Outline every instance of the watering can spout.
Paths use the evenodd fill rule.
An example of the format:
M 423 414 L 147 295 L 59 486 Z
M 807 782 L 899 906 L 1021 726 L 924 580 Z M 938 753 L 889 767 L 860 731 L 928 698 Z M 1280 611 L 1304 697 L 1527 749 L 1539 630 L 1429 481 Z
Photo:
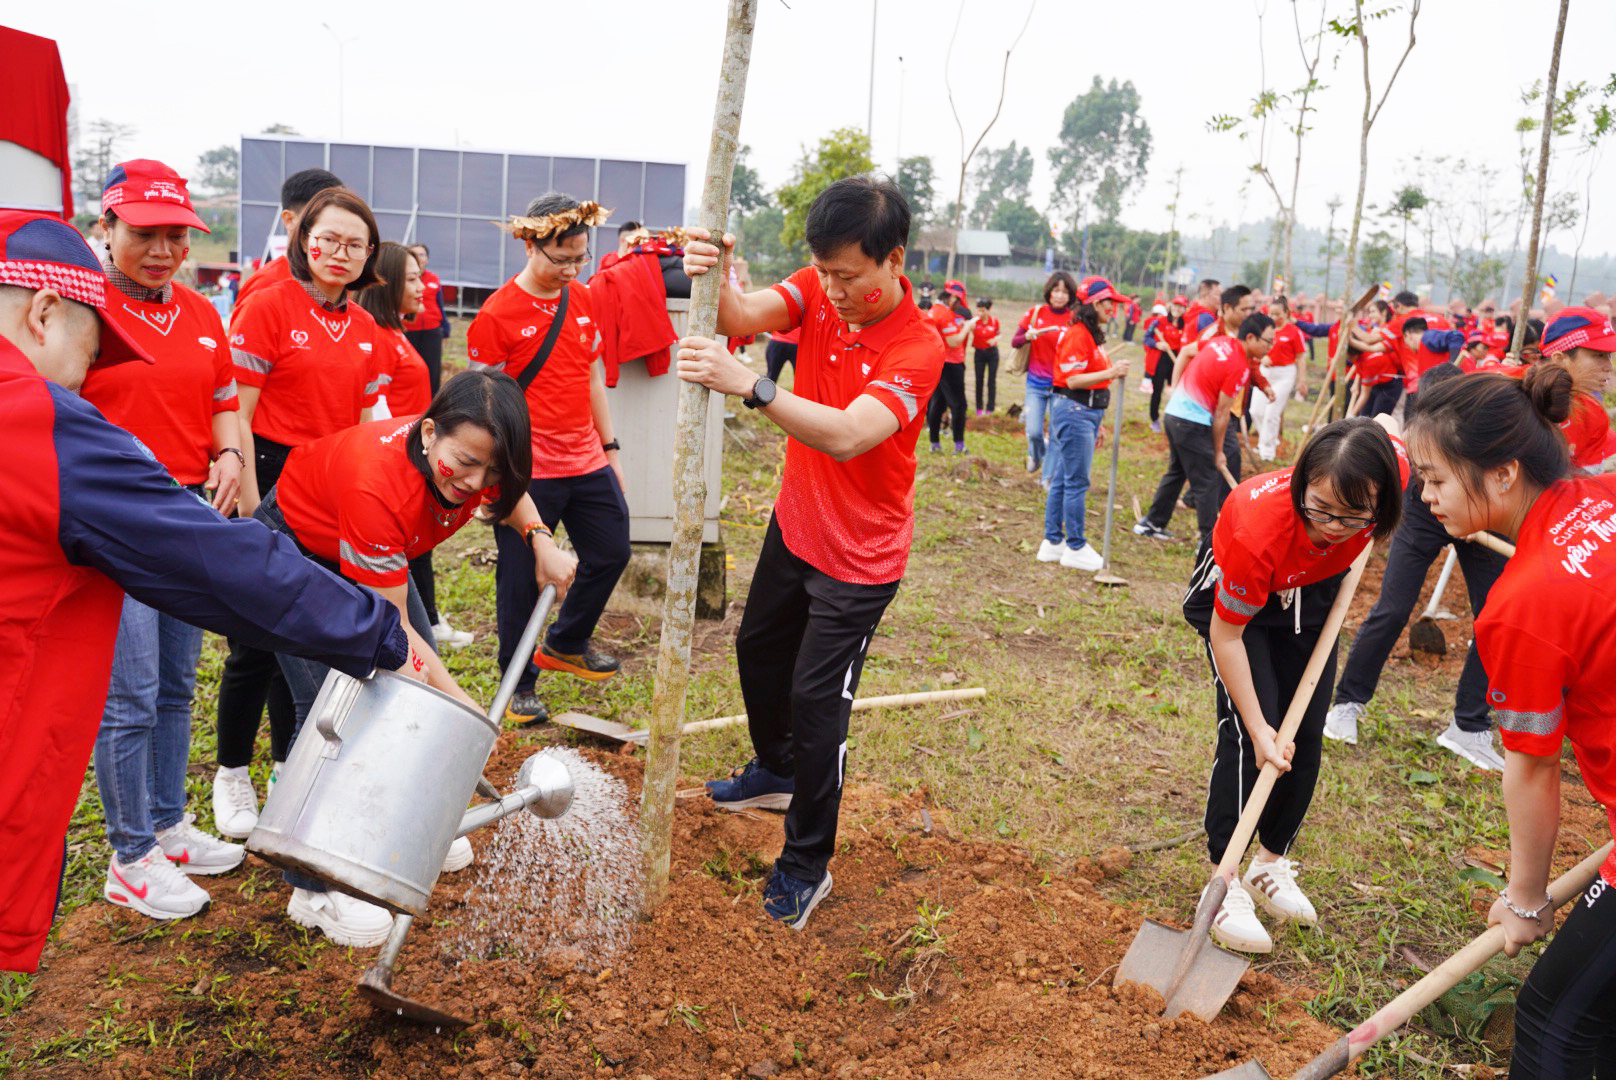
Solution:
M 537 816 L 550 819 L 558 818 L 566 814 L 572 805 L 574 794 L 573 778 L 566 764 L 554 756 L 541 752 L 530 756 L 519 769 L 516 786 L 525 795 L 528 788 L 537 788 L 539 793 L 528 802 L 528 809 Z

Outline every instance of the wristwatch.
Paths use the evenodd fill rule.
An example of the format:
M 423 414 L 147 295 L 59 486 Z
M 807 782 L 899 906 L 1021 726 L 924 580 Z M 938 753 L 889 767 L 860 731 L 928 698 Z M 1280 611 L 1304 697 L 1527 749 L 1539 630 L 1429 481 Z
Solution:
M 619 439 L 615 438 L 609 442 L 606 442 L 602 444 L 603 451 L 621 450 Z
M 756 381 L 749 397 L 743 399 L 741 404 L 750 409 L 754 409 L 768 406 L 775 400 L 777 387 L 773 380 L 763 376 Z

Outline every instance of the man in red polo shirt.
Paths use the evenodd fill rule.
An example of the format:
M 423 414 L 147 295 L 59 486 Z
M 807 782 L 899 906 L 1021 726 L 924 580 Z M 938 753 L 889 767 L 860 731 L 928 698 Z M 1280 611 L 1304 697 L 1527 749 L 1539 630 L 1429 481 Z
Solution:
M 813 262 L 771 289 L 744 294 L 732 285 L 721 293 L 717 332 L 732 335 L 802 327 L 793 392 L 777 389 L 708 338 L 687 337 L 678 349 L 678 374 L 761 412 L 789 435 L 782 483 L 736 641 L 737 663 L 756 757 L 727 779 L 707 783 L 714 802 L 731 810 L 754 806 L 786 810 L 784 848 L 763 892 L 765 914 L 800 930 L 831 887 L 828 863 L 834 851 L 851 706 L 871 639 L 903 576 L 913 536 L 914 453 L 927 401 L 941 377 L 943 345 L 916 308 L 910 283 L 901 271 L 912 216 L 903 194 L 888 180 L 859 176 L 834 183 L 816 199 L 807 216 L 806 237 Z M 692 229 L 684 267 L 692 277 L 711 271 L 722 255 L 704 230 Z
M 422 242 L 409 245 L 409 250 L 417 261 L 424 290 L 422 311 L 406 320 L 406 337 L 426 364 L 430 380 L 431 393 L 435 396 L 441 383 L 443 340 L 450 336 L 450 328 L 443 304 L 441 281 L 437 275 L 427 270 L 430 254 L 428 246 Z
M 964 374 L 966 345 L 978 321 L 969 314 L 967 291 L 961 281 L 951 279 L 946 281 L 937 299 L 925 314 L 944 344 L 944 366 L 939 386 L 928 407 L 927 414 L 931 453 L 941 452 L 940 437 L 942 415 L 945 410 L 950 412 L 955 454 L 965 454 L 966 403 Z
M 295 173 L 283 182 L 281 190 L 281 220 L 285 234 L 289 237 L 294 225 L 308 203 L 319 191 L 343 186 L 342 181 L 326 169 L 312 168 Z M 234 300 L 234 306 L 238 306 L 265 286 L 291 279 L 288 260 L 282 255 L 265 264 L 241 283 Z

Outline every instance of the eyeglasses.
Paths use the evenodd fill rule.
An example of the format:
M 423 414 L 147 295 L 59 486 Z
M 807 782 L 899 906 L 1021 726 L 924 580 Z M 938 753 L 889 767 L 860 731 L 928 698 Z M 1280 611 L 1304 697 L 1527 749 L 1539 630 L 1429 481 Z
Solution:
M 329 253 L 338 255 L 345 254 L 358 258 L 367 257 L 374 248 L 371 244 L 357 240 L 348 241 L 330 234 L 321 234 L 310 237 L 311 244 L 317 244 Z
M 537 249 L 554 265 L 563 268 L 571 267 L 580 269 L 589 263 L 593 255 L 587 251 L 580 256 L 569 258 L 557 258 L 541 247 Z
M 1324 524 L 1337 523 L 1349 529 L 1363 529 L 1376 525 L 1377 519 L 1373 517 L 1360 517 L 1336 515 L 1316 508 L 1304 505 L 1301 510 L 1304 517 L 1317 524 Z

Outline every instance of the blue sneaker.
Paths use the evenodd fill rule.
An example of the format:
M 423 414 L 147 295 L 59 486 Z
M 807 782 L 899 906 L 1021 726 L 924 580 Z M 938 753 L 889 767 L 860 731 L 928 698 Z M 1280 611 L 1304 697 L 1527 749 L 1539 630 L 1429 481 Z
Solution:
M 726 779 L 705 782 L 705 788 L 716 805 L 729 810 L 739 810 L 752 807 L 784 811 L 789 808 L 794 790 L 794 778 L 776 775 L 765 768 L 754 758 L 744 766 L 737 769 Z
M 764 911 L 766 915 L 798 931 L 804 929 L 812 912 L 831 891 L 832 877 L 828 870 L 818 883 L 807 883 L 786 874 L 776 867 L 772 872 L 763 892 Z

